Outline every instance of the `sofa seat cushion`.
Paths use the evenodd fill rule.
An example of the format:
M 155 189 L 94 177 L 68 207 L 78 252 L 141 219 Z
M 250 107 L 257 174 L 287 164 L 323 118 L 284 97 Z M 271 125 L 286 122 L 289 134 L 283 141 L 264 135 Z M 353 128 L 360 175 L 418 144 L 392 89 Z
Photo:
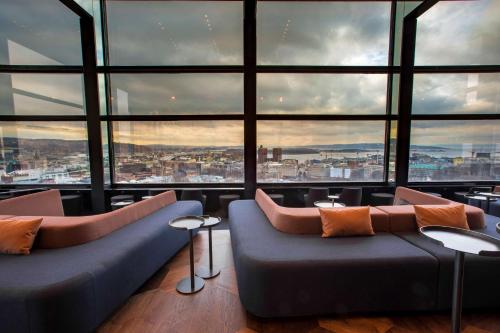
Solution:
M 100 239 L 84 244 L 65 248 L 51 249 L 34 249 L 29 256 L 0 255 L 0 325 L 0 332 L 70 332 L 74 333 L 92 332 L 121 305 L 150 277 L 188 242 L 188 235 L 185 231 L 172 229 L 168 225 L 169 220 L 182 215 L 202 215 L 202 208 L 199 202 L 185 201 L 175 203 L 159 210 Z
M 318 208 L 291 208 L 279 206 L 264 192 L 257 188 L 255 200 L 260 208 L 267 217 L 270 223 L 278 230 L 285 233 L 298 234 L 313 234 L 322 235 L 322 225 L 320 213 Z M 376 232 L 389 230 L 389 220 L 386 213 L 370 206 L 370 214 L 374 231 Z M 337 209 L 344 209 L 342 208 L 334 208 Z
M 472 255 L 466 254 L 465 259 L 464 282 L 464 291 L 463 304 L 465 308 L 471 308 L 500 307 L 500 288 L 495 287 L 500 279 L 500 258 Z M 439 260 L 438 293 L 438 305 L 439 309 L 450 309 L 452 300 L 454 260 L 455 252 L 437 244 L 425 237 L 414 232 L 398 232 L 395 234 L 432 255 Z M 500 223 L 500 219 L 486 214 L 486 228 L 477 231 L 498 238 L 500 234 L 495 231 L 496 223 Z
M 364 311 L 404 311 L 433 308 L 436 294 L 437 260 L 426 252 L 390 233 L 378 232 L 375 236 L 363 237 L 323 238 L 314 235 L 301 235 L 278 232 L 269 222 L 266 216 L 254 200 L 242 200 L 231 203 L 229 210 L 229 221 L 232 245 L 240 297 L 244 306 L 252 313 L 264 317 L 312 315 Z
M 72 217 L 58 216 L 44 216 L 36 241 L 35 247 L 42 248 L 59 248 L 73 246 L 90 242 L 105 236 L 158 210 L 175 202 L 176 200 L 175 191 L 168 191 L 155 196 L 149 199 L 141 201 L 115 211 L 97 215 Z M 33 217 L 27 216 L 18 216 L 14 219 L 28 219 Z
M 410 231 L 414 232 L 418 229 L 413 205 L 399 205 L 397 206 L 377 206 L 378 209 L 388 214 L 389 228 L 391 232 L 395 232 Z M 481 230 L 484 226 L 484 212 L 479 208 L 467 205 L 464 205 L 465 212 L 467 217 L 467 223 L 470 229 Z

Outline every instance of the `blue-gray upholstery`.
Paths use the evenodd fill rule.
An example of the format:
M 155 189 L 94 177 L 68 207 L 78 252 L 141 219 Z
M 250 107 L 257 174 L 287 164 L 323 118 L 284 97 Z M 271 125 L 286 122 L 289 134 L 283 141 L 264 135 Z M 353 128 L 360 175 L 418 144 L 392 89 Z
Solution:
M 318 235 L 299 235 L 282 233 L 274 228 L 254 200 L 239 200 L 231 203 L 229 209 L 229 221 L 234 259 L 240 298 L 246 309 L 257 316 L 270 317 L 313 315 L 333 313 L 380 311 L 405 311 L 431 309 L 435 307 L 437 288 L 438 261 L 435 257 L 393 234 L 381 232 L 372 237 L 322 238 Z
M 73 333 L 93 331 L 122 304 L 150 277 L 183 247 L 188 241 L 188 233 L 168 228 L 168 220 L 183 215 L 202 215 L 202 205 L 197 201 L 181 201 L 168 206 L 138 221 L 128 225 L 100 239 L 82 245 L 58 249 L 35 249 L 29 256 L 0 255 L 0 332 L 69 332 Z
M 466 254 L 465 260 L 464 277 L 464 293 L 463 304 L 464 308 L 500 308 L 500 288 L 498 284 L 500 280 L 500 258 L 488 257 Z M 439 269 L 438 309 L 446 309 L 450 308 L 452 299 L 454 260 L 455 252 L 432 242 L 423 236 L 413 232 L 399 232 L 397 235 L 426 251 L 438 259 L 440 264 Z M 500 239 L 500 235 L 496 231 L 496 223 L 500 223 L 500 219 L 490 215 L 485 215 L 486 228 L 476 231 L 484 233 Z

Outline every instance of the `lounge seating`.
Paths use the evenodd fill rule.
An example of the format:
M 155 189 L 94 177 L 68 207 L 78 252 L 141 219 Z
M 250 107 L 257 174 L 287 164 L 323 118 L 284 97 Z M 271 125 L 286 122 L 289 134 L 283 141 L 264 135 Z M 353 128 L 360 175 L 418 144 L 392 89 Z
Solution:
M 340 194 L 339 199 L 338 201 L 345 204 L 347 206 L 359 206 L 361 205 L 362 197 L 362 188 L 352 187 L 346 187 L 348 188 L 343 188 Z
M 314 207 L 314 202 L 322 200 L 327 200 L 329 192 L 328 188 L 321 188 L 315 187 L 317 188 L 309 188 L 308 193 L 303 195 L 305 196 L 304 197 L 305 207 Z
M 200 215 L 202 212 L 201 203 L 193 201 L 171 202 L 155 209 L 146 214 L 139 213 L 154 202 L 152 198 L 114 212 L 111 219 L 99 220 L 104 224 L 115 222 L 124 215 L 130 215 L 137 219 L 122 225 L 97 239 L 79 245 L 54 249 L 34 248 L 29 256 L 0 255 L 0 332 L 92 332 L 121 305 L 150 277 L 183 247 L 188 241 L 187 233 L 169 228 L 168 220 L 183 215 Z M 17 207 L 34 215 L 48 212 L 45 205 L 23 206 L 21 202 L 16 202 Z M 44 194 L 53 199 L 58 197 L 58 191 L 48 191 Z M 26 202 L 36 202 L 36 198 L 29 197 Z M 11 216 L 19 212 L 12 209 Z M 147 206 L 136 206 L 145 202 Z M 59 216 L 60 221 L 64 221 L 64 217 Z M 4 212 L 0 205 L 0 213 Z M 6 213 L 2 218 L 10 216 Z M 160 201 L 165 203 L 163 196 Z M 134 211 L 135 207 L 141 207 Z
M 397 188 L 396 201 L 404 201 L 405 205 L 392 207 L 408 209 L 402 216 L 384 211 L 384 207 L 374 207 L 379 214 L 385 215 L 389 232 L 376 229 L 376 235 L 369 237 L 321 238 L 319 234 L 305 234 L 289 233 L 290 226 L 277 227 L 276 219 L 283 225 L 315 223 L 312 211 L 302 212 L 310 222 L 302 221 L 299 213 L 289 208 L 274 206 L 262 191 L 257 191 L 256 200 L 241 200 L 230 203 L 229 214 L 232 246 L 240 297 L 245 308 L 253 314 L 263 317 L 317 315 L 332 313 L 428 310 L 448 309 L 451 304 L 452 252 L 441 248 L 417 233 L 412 203 L 433 204 L 452 204 L 449 200 L 404 188 Z M 476 273 L 466 274 L 464 307 L 469 308 L 500 307 L 500 290 L 493 288 L 500 277 L 500 259 L 467 256 L 465 269 Z M 494 224 L 500 220 L 487 215 L 486 225 L 483 212 L 474 207 L 467 207 L 469 224 L 480 231 L 494 235 Z M 295 213 L 295 218 L 286 217 Z

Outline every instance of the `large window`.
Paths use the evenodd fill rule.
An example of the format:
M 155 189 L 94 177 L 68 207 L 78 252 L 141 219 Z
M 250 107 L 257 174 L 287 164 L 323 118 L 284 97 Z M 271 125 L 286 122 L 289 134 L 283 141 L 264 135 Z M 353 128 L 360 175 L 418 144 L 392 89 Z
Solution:
M 433 6 L 418 19 L 415 55 L 415 73 L 413 77 L 413 94 L 410 157 L 408 181 L 413 182 L 446 181 L 494 181 L 500 179 L 500 107 L 500 67 L 490 65 L 499 65 L 500 23 L 498 19 L 500 12 L 500 5 L 498 1 L 483 0 L 481 1 L 442 1 Z
M 383 182 L 387 179 L 386 154 L 386 142 L 390 128 L 388 124 L 392 118 L 388 101 L 388 90 L 392 90 L 392 74 L 390 54 L 391 34 L 391 1 L 367 1 L 361 2 L 257 1 L 257 99 L 256 104 L 257 120 L 257 181 L 263 183 Z

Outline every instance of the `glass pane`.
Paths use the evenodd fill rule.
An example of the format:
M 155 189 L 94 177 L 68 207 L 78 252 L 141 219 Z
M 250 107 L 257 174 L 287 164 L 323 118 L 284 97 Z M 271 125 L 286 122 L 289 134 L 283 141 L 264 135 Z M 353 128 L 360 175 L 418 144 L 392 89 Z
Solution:
M 313 182 L 384 181 L 384 145 L 385 121 L 258 121 L 257 126 L 258 159 L 257 170 L 258 182 Z
M 396 158 L 397 146 L 397 131 L 398 121 L 391 121 L 390 141 L 389 152 L 388 181 L 390 182 L 394 182 L 395 180 Z
M 0 122 L 0 183 L 7 184 L 90 184 L 90 173 L 88 151 L 87 132 L 85 122 Z
M 387 65 L 388 61 L 389 32 L 390 28 L 390 1 L 378 2 L 374 1 L 358 3 L 340 2 L 280 1 L 259 1 L 257 13 L 257 63 L 263 65 Z
M 59 1 L 47 0 L 24 0 L 8 1 L 2 0 L 0 14 L 0 64 L 13 65 L 82 65 L 80 29 L 80 21 L 78 16 L 74 14 Z
M 173 114 L 177 115 L 188 114 L 243 114 L 243 74 L 234 74 L 111 74 L 112 100 L 113 113 L 118 115 L 137 114 L 141 115 L 152 114 Z
M 95 25 L 96 50 L 97 58 L 97 65 L 104 65 L 103 54 L 102 29 L 101 21 L 100 0 L 74 0 L 90 14 L 93 16 Z
M 397 66 L 400 65 L 401 49 L 403 26 L 404 17 L 408 14 L 419 5 L 423 1 L 397 1 L 395 24 L 394 35 L 395 33 L 394 41 L 394 45 L 393 64 Z
M 415 114 L 456 114 L 461 113 L 500 114 L 500 73 L 471 73 L 469 74 L 416 74 L 414 77 L 414 90 L 412 112 Z
M 409 180 L 414 182 L 427 181 L 459 181 L 500 180 L 500 121 L 496 120 L 462 121 L 434 121 L 416 121 L 412 122 Z
M 257 83 L 257 112 L 263 114 L 385 114 L 386 108 L 387 74 L 381 74 L 258 74 Z
M 133 122 L 120 121 L 113 123 L 113 138 L 115 165 L 115 182 L 120 183 L 240 183 L 244 182 L 243 145 L 243 121 L 193 121 Z
M 108 131 L 107 122 L 105 121 L 101 121 L 101 134 L 102 140 L 103 158 L 104 176 L 104 180 L 105 184 L 110 184 L 111 182 L 110 170 L 109 157 L 109 148 Z
M 112 65 L 237 65 L 243 63 L 243 1 L 130 1 L 107 1 L 108 28 L 110 61 Z
M 500 0 L 478 0 L 476 1 L 440 1 L 418 19 L 415 64 L 420 65 L 500 65 L 500 33 L 500 19 Z
M 85 113 L 83 91 L 83 77 L 79 74 L 23 74 L 0 74 L 0 115 L 82 115 Z

